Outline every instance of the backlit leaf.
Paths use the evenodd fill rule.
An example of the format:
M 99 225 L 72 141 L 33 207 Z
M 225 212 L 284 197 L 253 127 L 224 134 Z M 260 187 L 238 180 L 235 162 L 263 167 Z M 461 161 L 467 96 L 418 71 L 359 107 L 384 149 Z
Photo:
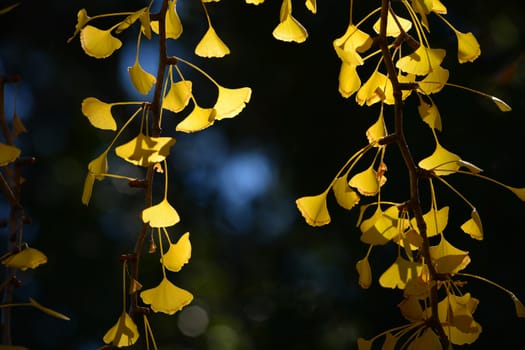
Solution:
M 419 114 L 423 121 L 427 124 L 432 128 L 441 131 L 442 127 L 440 114 L 436 104 L 430 104 L 426 102 L 422 99 L 420 99 L 420 105 L 418 106 L 418 110 Z
M 371 47 L 373 40 L 368 34 L 360 30 L 354 25 L 350 24 L 347 28 L 345 33 L 341 37 L 337 38 L 333 41 L 333 46 L 336 53 L 341 60 L 346 63 L 355 66 L 362 65 L 364 62 L 359 53 L 364 52 Z
M 287 42 L 295 42 L 300 43 L 304 42 L 308 38 L 308 34 L 306 30 L 292 15 L 292 9 L 291 0 L 283 0 L 280 12 L 280 22 L 275 28 L 272 33 L 274 38 Z
M 140 132 L 138 136 L 126 143 L 115 148 L 115 152 L 118 156 L 132 164 L 144 167 L 146 167 L 162 161 L 169 155 L 170 149 L 175 143 L 175 139 L 168 137 L 153 137 L 145 135 Z
M 440 242 L 435 246 L 431 246 L 429 250 L 430 251 L 430 255 L 437 272 L 445 274 L 454 274 L 465 268 L 469 264 L 471 260 L 468 254 L 468 251 L 461 250 L 455 247 L 451 244 L 442 236 Z
M 370 286 L 372 282 L 372 273 L 371 269 L 370 264 L 367 257 L 365 257 L 357 262 L 356 265 L 356 269 L 359 277 L 358 282 L 362 289 L 368 289 Z
M 106 103 L 99 100 L 93 97 L 88 97 L 83 100 L 81 106 L 82 113 L 87 117 L 89 121 L 94 127 L 105 130 L 116 130 L 117 126 L 114 118 L 111 112 L 112 104 Z
M 168 0 L 168 10 L 165 17 L 165 28 L 166 38 L 175 40 L 179 38 L 183 31 L 183 27 L 177 12 L 176 9 L 176 0 Z M 150 25 L 151 29 L 154 33 L 159 34 L 159 21 L 157 20 L 155 21 L 151 21 Z
M 409 345 L 407 350 L 418 350 L 422 349 L 427 350 L 442 350 L 441 342 L 438 336 L 434 332 L 431 327 L 427 327 L 420 336 L 416 337 Z
M 2 261 L 3 265 L 14 268 L 24 271 L 28 269 L 34 269 L 39 266 L 43 264 L 47 263 L 47 256 L 43 253 L 35 248 L 27 247 L 19 252 L 10 256 Z
M 331 219 L 329 214 L 326 201 L 328 190 L 318 195 L 312 196 L 305 196 L 297 199 L 296 204 L 299 210 L 307 223 L 312 226 L 321 226 L 325 225 L 329 223 Z
M 398 255 L 396 261 L 381 275 L 379 279 L 379 283 L 382 287 L 387 288 L 395 288 L 404 289 L 408 281 L 418 277 L 422 269 L 422 263 L 411 262 L 405 259 Z
M 162 101 L 162 108 L 167 109 L 175 113 L 182 111 L 187 105 L 192 95 L 192 82 L 188 80 L 184 80 L 172 83 L 168 92 Z
M 458 47 L 458 59 L 459 63 L 472 62 L 478 58 L 481 53 L 480 46 L 475 36 L 471 32 L 465 33 L 460 32 L 456 30 L 455 33 L 457 37 Z
M 202 38 L 197 45 L 195 49 L 195 54 L 199 56 L 204 57 L 210 58 L 212 57 L 219 58 L 229 54 L 230 50 L 227 46 L 219 37 L 212 26 L 209 24 L 208 30 Z
M 357 189 L 359 193 L 365 196 L 372 196 L 378 193 L 380 188 L 380 184 L 378 180 L 376 171 L 374 170 L 372 164 L 370 167 L 363 171 L 359 173 L 354 175 L 349 181 L 349 185 Z
M 340 94 L 345 98 L 347 98 L 354 94 L 357 90 L 358 91 L 361 85 L 361 81 L 359 76 L 357 72 L 357 66 L 349 64 L 344 61 L 341 64 L 339 75 L 339 82 L 338 89 Z
M 81 46 L 87 55 L 97 58 L 104 58 L 108 57 L 116 50 L 122 46 L 122 42 L 118 39 L 112 36 L 111 29 L 102 30 L 87 24 L 80 32 L 80 36 Z
M 399 211 L 396 206 L 391 206 L 384 211 L 382 211 L 380 207 L 377 207 L 373 215 L 360 223 L 359 228 L 362 233 L 360 239 L 362 242 L 373 245 L 384 245 L 399 234 L 398 219 Z
M 305 3 L 306 8 L 311 12 L 314 14 L 316 14 L 317 10 L 316 0 L 306 0 Z
M 431 237 L 435 236 L 444 231 L 448 223 L 449 207 L 445 206 L 438 210 L 432 209 L 422 216 L 426 224 L 426 233 L 427 237 Z M 413 228 L 419 231 L 415 217 L 410 221 Z
M 387 76 L 377 71 L 374 71 L 367 81 L 363 84 L 357 92 L 356 97 L 356 102 L 361 106 L 365 104 L 365 101 L 368 106 L 378 102 L 383 101 L 388 104 L 393 104 L 392 85 L 390 81 Z M 379 93 L 380 90 L 383 93 Z
M 353 190 L 349 186 L 345 176 L 337 178 L 332 187 L 337 203 L 343 208 L 349 210 L 353 208 L 359 202 L 360 196 Z
M 148 94 L 151 89 L 156 82 L 156 78 L 150 73 L 145 71 L 142 67 L 137 59 L 132 67 L 128 67 L 128 71 L 133 85 L 139 93 L 144 94 L 144 95 Z
M 366 134 L 368 140 L 371 145 L 378 146 L 378 141 L 387 135 L 386 125 L 385 124 L 383 115 L 383 111 L 381 110 L 380 114 L 377 120 L 372 126 L 367 129 Z
M 399 68 L 402 72 L 418 75 L 426 75 L 431 72 L 436 68 L 440 66 L 446 54 L 446 51 L 442 49 L 438 49 L 428 48 L 422 45 L 412 53 L 406 56 L 401 57 L 396 63 L 396 67 Z
M 507 189 L 513 192 L 516 196 L 523 201 L 525 201 L 525 187 L 521 188 L 509 187 L 511 186 L 506 186 Z
M 455 154 L 447 150 L 438 143 L 437 143 L 434 151 L 432 155 L 420 161 L 418 165 L 422 168 L 428 170 L 432 170 L 438 176 L 443 176 L 452 174 L 458 171 L 460 167 L 458 162 L 462 159 Z
M 15 161 L 20 155 L 22 151 L 18 148 L 14 146 L 9 145 L 2 143 L 0 143 L 0 166 L 4 166 Z
M 87 11 L 84 9 L 80 9 L 77 13 L 77 22 L 75 26 L 75 31 L 71 37 L 67 40 L 67 43 L 71 42 L 74 38 L 81 30 L 91 19 L 87 14 Z
M 495 103 L 500 110 L 500 111 L 505 112 L 511 111 L 512 109 L 507 103 L 500 99 L 494 96 L 490 96 L 491 100 Z
M 449 71 L 439 66 L 433 68 L 433 70 L 428 74 L 427 74 L 423 80 L 417 82 L 419 89 L 427 95 L 434 94 L 432 93 L 437 93 L 442 90 L 448 80 L 449 76 Z
M 408 32 L 412 27 L 412 23 L 411 21 L 396 15 L 396 19 L 392 14 L 389 10 L 387 20 L 387 25 L 386 32 L 387 36 L 396 37 L 402 34 L 398 24 L 399 23 L 404 32 Z M 374 31 L 378 34 L 380 33 L 380 19 L 378 19 L 373 26 Z
M 189 232 L 187 232 L 181 236 L 177 243 L 171 244 L 167 252 L 162 255 L 161 262 L 165 268 L 171 271 L 176 272 L 180 271 L 183 266 L 188 262 L 191 256 L 192 247 L 189 238 Z
M 103 338 L 104 343 L 113 345 L 117 347 L 125 347 L 130 346 L 136 343 L 139 337 L 139 332 L 137 327 L 133 320 L 127 313 L 123 311 L 116 324 L 109 329 L 105 334 Z
M 151 309 L 155 312 L 162 312 L 166 314 L 171 315 L 179 311 L 193 300 L 193 295 L 189 292 L 176 286 L 165 277 L 164 277 L 157 287 L 145 290 L 140 293 L 143 302 L 151 306 Z
M 211 108 L 203 108 L 195 104 L 193 109 L 187 117 L 177 124 L 176 131 L 188 133 L 196 132 L 204 129 L 210 126 L 214 123 L 216 113 L 215 109 Z
M 115 32 L 117 34 L 119 34 L 130 27 L 132 25 L 146 12 L 148 12 L 148 9 L 149 8 L 145 7 L 129 15 L 116 27 Z
M 245 87 L 233 89 L 223 87 L 218 84 L 218 94 L 217 101 L 213 108 L 216 112 L 214 119 L 219 120 L 227 118 L 232 118 L 236 116 L 244 109 L 246 105 L 250 100 L 252 91 L 249 87 Z
M 475 208 L 474 208 L 471 213 L 471 218 L 463 224 L 461 225 L 461 229 L 466 233 L 470 235 L 473 238 L 477 240 L 482 240 L 483 238 L 483 230 L 481 220 L 479 214 Z
M 176 224 L 180 221 L 180 217 L 176 210 L 172 207 L 165 197 L 161 202 L 157 204 L 143 210 L 142 213 L 142 219 L 144 223 L 149 223 L 150 226 L 156 228 L 168 227 L 172 226 Z

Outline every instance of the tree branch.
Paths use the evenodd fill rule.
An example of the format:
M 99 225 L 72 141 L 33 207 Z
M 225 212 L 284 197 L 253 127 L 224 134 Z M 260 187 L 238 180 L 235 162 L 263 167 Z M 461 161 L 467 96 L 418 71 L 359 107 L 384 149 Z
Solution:
M 404 103 L 402 99 L 402 93 L 403 87 L 399 82 L 396 69 L 389 48 L 386 34 L 388 13 L 391 11 L 390 4 L 390 0 L 382 0 L 381 6 L 380 29 L 379 37 L 377 41 L 382 53 L 383 61 L 393 88 L 394 104 L 394 119 L 395 129 L 393 137 L 401 153 L 408 172 L 409 178 L 410 195 L 409 206 L 416 221 L 419 232 L 423 240 L 421 250 L 424 262 L 428 267 L 431 279 L 430 303 L 432 314 L 428 322 L 429 326 L 436 332 L 444 349 L 448 348 L 449 342 L 447 335 L 445 333 L 438 316 L 438 301 L 437 289 L 439 276 L 431 262 L 429 240 L 427 235 L 426 224 L 423 218 L 423 213 L 420 201 L 419 186 L 418 182 L 419 178 L 419 169 L 414 160 L 411 153 L 404 134 L 403 113 Z

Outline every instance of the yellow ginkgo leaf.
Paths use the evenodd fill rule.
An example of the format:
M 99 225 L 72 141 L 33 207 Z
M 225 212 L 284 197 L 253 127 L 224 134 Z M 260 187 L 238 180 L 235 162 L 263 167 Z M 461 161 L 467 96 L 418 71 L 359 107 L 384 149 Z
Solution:
M 297 199 L 296 204 L 299 210 L 307 223 L 312 226 L 322 226 L 330 223 L 330 216 L 328 210 L 326 201 L 328 192 L 328 190 L 318 195 L 312 196 L 305 196 Z
M 436 147 L 432 155 L 420 161 L 418 165 L 422 168 L 428 170 L 432 170 L 438 176 L 443 176 L 455 173 L 459 170 L 460 166 L 458 162 L 462 159 L 455 154 L 447 150 L 438 143 L 436 143 Z
M 358 350 L 371 350 L 372 348 L 373 340 L 367 340 L 363 338 L 359 337 L 358 338 L 357 340 Z
M 165 277 L 163 277 L 162 281 L 157 287 L 143 291 L 139 294 L 144 303 L 150 305 L 152 310 L 155 312 L 162 312 L 166 314 L 171 315 L 180 310 L 187 305 L 193 300 L 193 295 L 189 292 L 176 286 Z
M 360 240 L 366 244 L 377 245 L 384 245 L 399 234 L 398 219 L 399 212 L 396 206 L 390 206 L 386 211 L 382 211 L 380 207 L 378 207 L 370 218 L 362 221 L 359 227 L 361 234 Z
M 471 260 L 468 254 L 468 251 L 461 250 L 455 247 L 451 244 L 442 236 L 438 245 L 429 247 L 430 255 L 437 272 L 445 274 L 454 274 L 465 268 L 469 264 Z
M 427 125 L 433 129 L 442 130 L 442 127 L 440 114 L 436 104 L 430 104 L 425 101 L 420 97 L 420 105 L 418 106 L 418 110 L 419 114 L 422 119 Z
M 438 314 L 439 318 L 442 323 L 445 332 L 449 337 L 450 342 L 457 345 L 472 344 L 478 337 L 482 330 L 480 325 L 473 319 L 473 315 L 479 303 L 478 299 L 471 297 L 470 293 L 466 293 L 463 295 L 459 296 L 452 294 L 448 294 L 443 300 L 438 303 Z
M 412 23 L 411 21 L 396 15 L 395 19 L 390 10 L 388 13 L 387 21 L 386 36 L 397 37 L 401 35 L 401 31 L 400 26 L 404 32 L 408 32 L 412 27 Z M 373 26 L 374 31 L 378 34 L 380 33 L 380 19 L 378 19 Z
M 81 200 L 82 204 L 87 205 L 89 204 L 92 194 L 94 184 L 95 180 L 95 176 L 91 173 L 88 173 L 86 176 L 83 187 L 83 190 Z
M 183 27 L 177 12 L 176 9 L 176 0 L 168 0 L 168 10 L 165 17 L 165 24 L 166 38 L 175 40 L 179 38 L 183 31 Z M 154 33 L 159 34 L 159 21 L 151 21 L 150 25 L 151 29 Z
M 95 176 L 95 179 L 100 180 L 101 180 L 105 177 L 104 176 L 98 174 L 103 174 L 107 173 L 108 169 L 108 165 L 107 158 L 108 151 L 106 150 L 99 156 L 91 161 L 88 165 L 88 171 Z
M 69 321 L 70 319 L 69 317 L 63 314 L 53 310 L 40 304 L 33 299 L 29 297 L 30 304 L 34 307 L 47 314 L 53 317 L 64 320 Z
M 93 160 L 88 164 L 88 173 L 85 179 L 84 185 L 83 187 L 82 202 L 84 205 L 88 205 L 92 194 L 92 190 L 94 185 L 95 180 L 100 181 L 104 179 L 104 175 L 99 174 L 106 174 L 108 170 L 107 153 L 109 152 L 106 150 L 99 156 Z
M 176 224 L 180 221 L 180 217 L 176 210 L 172 207 L 165 197 L 161 202 L 157 204 L 143 210 L 142 213 L 142 219 L 144 223 L 149 223 L 150 226 L 154 228 L 170 227 Z
M 81 106 L 81 110 L 83 114 L 87 117 L 89 121 L 94 127 L 105 130 L 116 130 L 117 126 L 114 118 L 111 112 L 112 104 L 106 103 L 97 99 L 93 97 L 88 97 L 83 100 Z
M 146 167 L 162 161 L 169 155 L 170 149 L 175 143 L 175 139 L 170 137 L 153 137 L 145 135 L 141 132 L 137 137 L 126 143 L 115 148 L 115 152 L 118 156 L 132 164 L 144 167 Z
M 465 33 L 460 32 L 456 30 L 455 33 L 457 37 L 458 47 L 458 59 L 459 63 L 472 62 L 478 58 L 481 53 L 480 46 L 475 36 L 471 32 Z
M 139 332 L 137 327 L 133 320 L 126 312 L 123 311 L 116 324 L 109 329 L 105 334 L 103 338 L 104 343 L 113 345 L 117 347 L 125 347 L 130 346 L 136 343 L 139 337 Z
M 429 95 L 441 91 L 445 84 L 448 80 L 449 76 L 449 71 L 439 66 L 433 67 L 433 71 L 427 74 L 423 80 L 417 82 L 419 88 L 424 94 Z
M 130 27 L 132 25 L 147 11 L 149 16 L 149 12 L 148 7 L 145 7 L 141 9 L 130 14 L 116 27 L 115 32 L 117 34 L 119 34 Z
M 477 240 L 483 240 L 483 230 L 481 220 L 479 214 L 475 208 L 474 208 L 471 213 L 471 218 L 463 224 L 461 225 L 461 229 L 471 237 Z
M 349 185 L 357 189 L 359 193 L 365 196 L 373 196 L 378 193 L 380 188 L 380 184 L 378 180 L 377 173 L 373 168 L 373 163 L 369 168 L 359 173 L 354 175 L 349 181 Z
M 250 100 L 252 91 L 250 87 L 245 87 L 233 89 L 227 88 L 217 85 L 218 89 L 218 94 L 217 101 L 213 107 L 216 112 L 214 119 L 219 120 L 227 118 L 232 118 L 239 114 L 245 107 Z
M 139 18 L 139 20 L 141 24 L 141 31 L 143 35 L 147 38 L 151 40 L 152 36 L 151 22 L 150 19 L 150 12 L 145 10 Z
M 412 322 L 415 322 L 423 320 L 423 309 L 420 302 L 417 297 L 411 296 L 405 296 L 405 298 L 400 302 L 398 306 L 400 310 L 402 315 L 408 320 Z
M 441 64 L 446 54 L 446 50 L 440 49 L 428 48 L 422 45 L 419 48 L 409 55 L 401 57 L 396 63 L 396 67 L 406 73 L 418 75 L 426 75 L 431 72 Z
M 264 3 L 264 0 L 245 0 L 247 4 L 259 5 L 260 4 Z
M 444 231 L 448 223 L 449 207 L 445 206 L 438 210 L 436 210 L 433 208 L 422 216 L 426 224 L 426 233 L 427 237 L 431 237 L 435 236 Z M 419 232 L 416 219 L 413 217 L 410 221 L 412 227 Z
M 229 54 L 230 50 L 228 47 L 219 37 L 210 23 L 207 31 L 197 45 L 195 49 L 195 54 L 199 56 L 209 58 L 214 57 L 219 58 Z
M 306 8 L 311 12 L 314 14 L 316 14 L 317 9 L 316 0 L 306 0 L 305 3 Z
M 420 336 L 414 338 L 408 345 L 407 350 L 416 350 L 420 349 L 431 350 L 441 350 L 443 349 L 439 338 L 430 327 L 427 327 Z
M 166 25 L 166 37 L 169 39 L 173 39 L 175 40 L 179 38 L 183 31 L 183 27 L 177 12 L 176 9 L 176 0 L 168 0 L 168 10 L 166 14 L 165 27 Z
M 371 269 L 370 264 L 367 257 L 365 257 L 357 262 L 356 265 L 356 269 L 359 277 L 358 282 L 362 289 L 367 289 L 371 286 L 372 280 L 372 273 Z
M 512 108 L 504 101 L 494 96 L 490 96 L 491 99 L 502 112 L 508 112 L 512 110 Z
M 340 37 L 335 39 L 333 42 L 333 46 L 338 57 L 345 63 L 356 66 L 364 64 L 364 62 L 359 53 L 364 52 L 371 47 L 373 40 L 368 34 L 358 29 L 354 24 L 350 24 L 347 28 L 346 32 Z
M 148 94 L 151 89 L 156 82 L 156 78 L 150 73 L 145 71 L 140 64 L 137 57 L 133 66 L 132 67 L 128 67 L 128 71 L 133 85 L 139 93 L 144 94 L 144 95 Z
M 18 148 L 14 146 L 9 145 L 2 143 L 0 143 L 0 166 L 4 166 L 15 161 L 20 155 L 22 151 Z
M 381 73 L 376 70 L 372 74 L 369 79 L 365 82 L 357 92 L 356 97 L 356 101 L 361 107 L 366 101 L 367 107 L 378 102 L 382 101 L 387 104 L 394 104 L 392 83 L 387 76 Z
M 176 131 L 188 133 L 196 132 L 204 129 L 210 126 L 214 123 L 216 113 L 215 109 L 211 108 L 203 108 L 195 104 L 193 109 L 187 117 L 177 124 Z
M 47 263 L 47 256 L 39 250 L 29 247 L 27 247 L 19 252 L 10 256 L 2 261 L 5 266 L 15 268 L 24 271 L 28 269 L 34 269 L 39 266 L 43 264 Z
M 122 46 L 122 42 L 118 39 L 112 36 L 111 29 L 102 30 L 87 24 L 80 32 L 80 36 L 81 46 L 87 55 L 97 58 L 104 58 L 108 57 L 116 50 Z
M 175 113 L 182 111 L 187 105 L 192 95 L 192 82 L 188 80 L 184 80 L 172 83 L 168 92 L 162 101 L 162 108 L 167 109 Z
M 408 281 L 418 278 L 422 270 L 422 263 L 412 262 L 403 258 L 399 254 L 395 262 L 381 275 L 379 279 L 379 283 L 382 287 L 387 288 L 395 288 L 404 289 Z
M 522 188 L 518 188 L 509 186 L 505 186 L 505 187 L 516 195 L 520 200 L 525 201 L 525 187 Z
M 88 15 L 86 10 L 84 9 L 80 9 L 77 13 L 77 22 L 75 26 L 75 31 L 71 37 L 67 40 L 67 43 L 71 42 L 74 38 L 81 30 L 91 19 Z
M 181 236 L 177 243 L 174 244 L 170 244 L 170 246 L 166 253 L 162 255 L 161 262 L 165 268 L 171 271 L 176 272 L 180 271 L 183 265 L 185 265 L 189 260 L 191 256 L 192 247 L 189 238 L 189 232 L 187 232 Z
M 357 66 L 349 64 L 344 61 L 341 64 L 339 75 L 339 82 L 338 89 L 340 94 L 345 98 L 347 98 L 354 94 L 361 86 L 361 81 L 359 76 L 357 72 Z
M 359 203 L 360 197 L 353 189 L 349 187 L 348 183 L 345 176 L 336 179 L 332 187 L 337 203 L 343 208 L 349 210 Z
M 374 147 L 379 147 L 378 141 L 387 135 L 386 125 L 385 125 L 382 108 L 380 114 L 380 115 L 375 123 L 367 129 L 366 134 L 366 136 L 370 144 L 376 146 Z
M 308 38 L 308 34 L 306 30 L 292 15 L 292 9 L 291 0 L 283 0 L 280 12 L 280 22 L 275 28 L 272 33 L 272 34 L 276 39 L 287 42 L 295 42 L 300 43 L 304 42 Z

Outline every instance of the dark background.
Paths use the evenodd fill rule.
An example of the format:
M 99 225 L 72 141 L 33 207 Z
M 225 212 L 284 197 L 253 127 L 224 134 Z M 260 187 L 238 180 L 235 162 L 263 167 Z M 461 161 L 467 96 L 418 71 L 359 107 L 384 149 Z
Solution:
M 343 34 L 348 21 L 348 2 L 320 2 L 315 16 L 305 10 L 302 2 L 294 2 L 294 16 L 309 30 L 310 38 L 302 45 L 279 42 L 270 35 L 278 20 L 280 1 L 270 1 L 255 8 L 240 0 L 208 5 L 213 25 L 233 52 L 221 60 L 198 58 L 191 52 L 205 30 L 205 17 L 198 1 L 179 0 L 178 9 L 185 29 L 180 40 L 170 42 L 169 51 L 196 63 L 226 87 L 251 86 L 253 98 L 239 117 L 217 123 L 211 128 L 193 135 L 174 134 L 174 127 L 165 128 L 165 135 L 175 135 L 177 143 L 171 155 L 170 200 L 183 219 L 172 231 L 175 236 L 190 230 L 194 253 L 188 265 L 170 279 L 196 296 L 192 305 L 174 316 L 152 314 L 151 321 L 160 349 L 355 349 L 357 336 L 370 338 L 379 332 L 405 323 L 396 307 L 403 293 L 382 289 L 376 280 L 395 257 L 394 245 L 375 248 L 370 259 L 375 279 L 369 290 L 359 289 L 354 264 L 366 254 L 367 247 L 360 242 L 356 222 L 358 210 L 345 212 L 329 197 L 332 224 L 318 229 L 307 226 L 294 206 L 295 198 L 322 192 L 345 160 L 367 142 L 363 131 L 376 120 L 380 107 L 358 107 L 352 98 L 345 100 L 336 92 L 339 61 L 332 47 L 333 39 Z M 91 95 L 108 102 L 135 99 L 127 90 L 126 68 L 134 62 L 136 26 L 121 36 L 125 46 L 108 59 L 98 60 L 84 55 L 78 40 L 65 44 L 74 30 L 77 10 L 85 7 L 90 15 L 140 9 L 145 1 L 54 1 L 20 1 L 20 6 L 0 18 L 0 75 L 20 74 L 24 80 L 18 85 L 17 110 L 29 131 L 18 140 L 25 156 L 36 156 L 38 164 L 24 170 L 23 205 L 34 221 L 25 228 L 25 240 L 48 255 L 48 264 L 19 276 L 24 283 L 16 295 L 22 301 L 30 297 L 71 317 L 69 322 L 54 319 L 31 308 L 14 311 L 14 342 L 35 349 L 95 349 L 102 344 L 102 335 L 114 324 L 121 310 L 121 265 L 117 257 L 131 250 L 140 225 L 141 191 L 110 180 L 96 184 L 89 208 L 79 202 L 87 164 L 105 148 L 113 134 L 92 128 L 79 110 L 82 99 Z M 477 34 L 483 54 L 474 64 L 456 64 L 456 43 L 452 31 L 438 20 L 431 20 L 433 46 L 447 48 L 446 67 L 452 71 L 450 80 L 501 97 L 514 108 L 511 113 L 501 113 L 485 98 L 448 87 L 434 98 L 441 112 L 444 130 L 439 136 L 442 145 L 484 169 L 486 175 L 518 187 L 525 186 L 523 172 L 524 86 L 522 7 L 520 1 L 474 2 L 445 2 L 449 10 L 447 17 L 460 30 Z M 472 261 L 466 271 L 492 279 L 525 299 L 522 284 L 525 204 L 504 189 L 471 177 L 454 176 L 449 179 L 479 210 L 485 228 L 485 241 L 469 241 L 459 227 L 470 211 L 442 186 L 438 188 L 438 204 L 453 207 L 446 238 L 461 249 L 470 250 Z M 466 289 L 481 301 L 474 317 L 484 328 L 473 348 L 484 348 L 491 343 L 509 349 L 521 347 L 524 320 L 516 318 L 512 302 L 504 293 L 489 285 L 470 280 Z M 433 152 L 430 130 L 418 118 L 414 96 L 407 103 L 407 138 L 417 160 Z M 405 169 L 396 150 L 388 152 L 388 179 L 382 199 L 398 201 L 406 199 Z M 160 273 L 156 256 L 145 258 L 141 283 L 148 287 L 158 284 Z M 139 177 L 139 171 L 111 159 L 110 169 Z M 369 2 L 356 1 L 354 15 L 356 21 L 371 10 Z M 211 95 L 199 87 L 194 90 L 203 105 L 213 103 Z M 7 117 L 12 114 L 13 87 L 6 94 Z M 143 57 L 140 62 L 152 73 L 155 62 Z M 0 214 L 7 215 L 8 207 L 1 197 Z M 186 69 L 188 80 L 201 77 Z M 121 108 L 120 123 L 130 114 Z M 0 8 L 13 3 L 0 0 Z M 92 23 L 102 28 L 107 21 Z

